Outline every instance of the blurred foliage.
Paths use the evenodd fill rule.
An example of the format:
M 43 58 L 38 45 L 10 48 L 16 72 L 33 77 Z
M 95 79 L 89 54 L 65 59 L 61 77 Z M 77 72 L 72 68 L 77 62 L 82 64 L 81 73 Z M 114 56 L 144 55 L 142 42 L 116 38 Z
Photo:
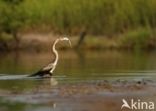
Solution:
M 151 31 L 147 28 L 138 28 L 138 29 L 130 31 L 122 35 L 124 37 L 120 37 L 122 38 L 121 41 L 121 46 L 127 47 L 130 48 L 134 48 L 135 50 L 147 48 L 149 46 L 149 42 L 152 37 L 152 32 L 149 32 Z
M 24 10 L 26 10 L 22 7 L 22 3 L 25 1 L 23 0 L 4 0 L 0 1 L 0 47 L 1 47 L 0 49 L 8 49 L 8 43 L 14 41 L 15 47 L 16 49 L 18 46 L 20 37 L 18 37 L 18 33 L 20 29 L 24 26 L 26 19 L 27 18 Z M 9 40 L 8 38 L 9 36 Z
M 26 17 L 24 12 L 24 8 L 22 8 L 21 3 L 24 1 L 22 0 L 2 0 L 4 1 L 0 1 L 0 14 L 1 12 L 0 17 L 0 31 L 3 32 L 10 33 L 17 32 L 23 25 L 25 21 Z
M 116 37 L 121 34 L 140 28 L 144 28 L 149 27 L 149 29 L 154 29 L 156 26 L 156 0 L 115 0 L 117 1 L 111 0 L 55 0 L 0 0 L 0 32 L 10 32 L 8 33 L 17 32 L 21 30 L 28 30 L 32 31 L 37 30 L 49 30 L 57 33 L 70 34 L 80 34 L 81 30 L 87 29 L 87 32 L 93 35 L 103 35 L 108 37 L 112 37 L 112 36 Z M 142 38 L 142 34 L 134 35 L 139 38 L 135 38 L 137 39 Z M 133 36 L 134 32 L 129 32 L 128 34 L 133 35 L 126 38 L 125 39 L 129 38 Z M 138 33 L 144 33 L 142 32 L 135 32 Z
M 118 1 L 110 0 L 95 0 L 97 1 L 91 0 L 68 0 L 64 1 L 60 0 L 56 0 L 50 1 L 52 0 L 41 1 L 43 0 L 33 1 L 27 0 L 26 5 L 30 10 L 29 14 L 30 14 L 33 20 L 32 24 L 36 22 L 36 23 L 40 24 L 42 23 L 48 25 L 50 25 L 54 30 L 59 31 L 63 33 L 67 32 L 74 33 L 80 32 L 83 27 L 86 27 L 88 31 L 89 32 L 93 34 L 101 34 L 110 35 L 118 33 L 121 33 L 127 30 L 139 27 L 145 26 L 149 26 L 154 27 L 156 24 L 156 7 L 155 9 L 156 4 L 155 0 L 116 0 Z
M 43 28 L 50 27 L 53 31 L 65 33 L 67 32 L 72 33 L 79 33 L 84 26 L 92 34 L 97 34 L 101 35 L 103 34 L 108 35 L 112 35 L 118 33 L 122 33 L 129 29 L 133 29 L 144 26 L 156 27 L 156 0 L 117 0 L 115 3 L 114 0 L 95 0 L 97 1 L 91 0 L 65 0 L 67 1 L 61 0 L 0 0 L 0 9 L 1 13 L 0 17 L 1 23 L 1 28 L 5 23 L 5 27 L 11 27 L 15 28 L 21 26 L 23 29 L 26 25 L 22 23 L 27 19 L 28 23 L 26 27 L 31 29 L 32 28 Z
M 65 33 L 67 32 L 72 33 L 79 33 L 83 27 L 87 28 L 88 32 L 94 34 L 98 34 L 103 35 L 101 34 L 110 35 L 124 32 L 127 30 L 145 26 L 156 27 L 156 0 L 115 0 L 117 1 L 111 0 L 69 0 L 64 1 L 60 0 L 2 0 L 0 3 L 0 9 L 1 13 L 0 18 L 2 26 L 15 28 L 20 26 L 25 27 L 23 24 L 24 21 L 27 21 L 27 28 L 31 28 L 33 27 L 37 28 L 50 27 L 53 31 Z

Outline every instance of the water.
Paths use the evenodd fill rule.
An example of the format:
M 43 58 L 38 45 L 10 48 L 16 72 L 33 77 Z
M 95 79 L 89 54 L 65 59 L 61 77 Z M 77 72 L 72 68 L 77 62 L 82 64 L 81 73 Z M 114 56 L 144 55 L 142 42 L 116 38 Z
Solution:
M 156 70 L 156 62 L 155 55 L 156 57 L 156 52 L 149 52 L 139 53 L 129 52 L 109 51 L 95 51 L 85 52 L 65 51 L 61 51 L 60 53 L 59 51 L 60 59 L 58 65 L 55 71 L 55 75 L 69 75 L 73 77 L 82 76 L 82 75 L 88 77 L 91 75 L 97 74 L 100 75 L 104 75 L 110 73 L 118 73 L 129 72 L 155 72 Z M 43 66 L 50 62 L 51 58 L 53 58 L 53 56 L 49 53 L 34 53 L 18 52 L 20 53 L 2 54 L 0 56 L 0 73 L 3 74 L 17 74 L 29 74 L 33 73 L 39 69 Z
M 115 111 L 115 108 L 108 109 L 112 106 L 109 103 L 113 103 L 116 104 L 116 108 L 120 109 L 119 105 L 121 98 L 128 94 L 126 97 L 131 98 L 129 97 L 137 98 L 139 94 L 141 99 L 147 100 L 150 98 L 155 98 L 153 92 L 147 95 L 146 93 L 154 87 L 153 81 L 156 81 L 156 52 L 139 52 L 139 53 L 124 51 L 64 51 L 59 51 L 60 58 L 56 69 L 54 73 L 54 79 L 46 78 L 48 79 L 31 78 L 27 78 L 26 76 L 35 72 L 45 65 L 48 64 L 53 57 L 50 53 L 44 52 L 40 53 L 26 52 L 20 52 L 5 54 L 0 54 L 0 110 L 7 111 L 43 111 L 41 110 L 50 111 L 54 110 L 59 111 L 71 111 L 75 110 L 79 111 L 84 110 L 89 111 L 93 111 L 97 108 L 101 109 L 106 109 L 110 111 Z M 137 91 L 129 95 L 128 92 L 122 93 L 122 90 L 126 90 L 119 87 L 118 90 L 115 89 L 117 85 L 123 84 L 135 83 L 135 82 L 144 80 L 149 81 L 152 86 L 148 86 L 149 89 L 144 90 L 142 89 L 137 95 Z M 104 87 L 95 86 L 102 83 L 107 84 L 107 88 L 101 89 Z M 106 102 L 104 98 L 110 99 L 110 102 Z M 114 93 L 111 93 L 111 90 L 114 90 Z M 108 104 L 110 105 L 102 105 L 104 104 Z M 115 82 L 120 81 L 121 83 Z M 131 86 L 135 86 L 134 84 Z

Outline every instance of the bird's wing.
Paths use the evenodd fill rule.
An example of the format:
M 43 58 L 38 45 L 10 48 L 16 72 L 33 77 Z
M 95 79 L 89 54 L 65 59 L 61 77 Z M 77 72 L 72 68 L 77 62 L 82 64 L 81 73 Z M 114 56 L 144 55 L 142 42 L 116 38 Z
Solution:
M 53 63 L 51 63 L 47 65 L 40 70 L 50 70 L 54 67 Z
M 56 67 L 52 64 L 54 63 L 49 63 L 49 64 L 42 68 L 37 72 L 31 75 L 30 76 L 30 77 L 35 76 L 44 76 L 46 74 L 51 74 L 51 70 L 55 68 Z

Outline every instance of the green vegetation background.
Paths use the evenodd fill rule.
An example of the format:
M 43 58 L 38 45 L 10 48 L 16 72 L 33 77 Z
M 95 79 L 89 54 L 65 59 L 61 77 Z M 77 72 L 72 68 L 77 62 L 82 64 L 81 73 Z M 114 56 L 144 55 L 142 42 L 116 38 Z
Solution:
M 142 48 L 151 47 L 149 48 L 155 47 L 155 41 L 156 13 L 156 0 L 0 0 L 0 31 L 2 40 L 9 39 L 6 37 L 2 37 L 3 33 L 8 33 L 13 35 L 14 39 L 17 39 L 16 34 L 23 31 L 32 31 L 36 30 L 49 31 L 53 31 L 54 33 L 65 34 L 71 34 L 75 35 L 79 34 L 84 30 L 91 35 L 99 35 L 105 37 L 109 37 L 116 39 L 117 37 L 120 38 L 120 42 L 117 43 L 121 46 L 128 47 Z

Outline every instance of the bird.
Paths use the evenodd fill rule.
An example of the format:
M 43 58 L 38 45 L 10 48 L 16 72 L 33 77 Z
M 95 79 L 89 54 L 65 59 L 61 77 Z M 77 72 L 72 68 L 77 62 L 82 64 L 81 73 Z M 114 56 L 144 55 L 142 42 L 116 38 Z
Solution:
M 35 76 L 42 77 L 51 77 L 52 76 L 58 62 L 59 58 L 58 52 L 57 52 L 56 48 L 56 44 L 60 41 L 68 41 L 68 42 L 71 47 L 71 42 L 69 38 L 67 37 L 59 37 L 61 38 L 57 38 L 54 42 L 52 46 L 52 51 L 55 57 L 55 59 L 47 65 L 44 67 L 40 69 L 40 70 L 33 74 L 29 75 L 29 77 L 37 77 Z

